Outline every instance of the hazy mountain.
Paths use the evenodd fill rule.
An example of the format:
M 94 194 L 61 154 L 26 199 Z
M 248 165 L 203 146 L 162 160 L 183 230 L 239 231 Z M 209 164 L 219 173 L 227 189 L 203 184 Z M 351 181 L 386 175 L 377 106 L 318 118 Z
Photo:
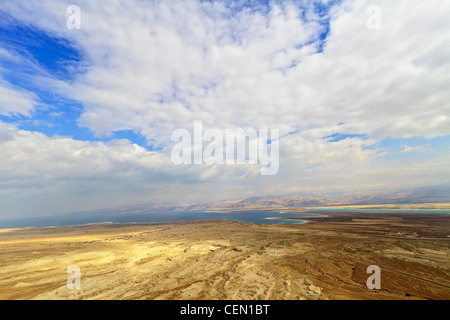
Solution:
M 123 214 L 153 211 L 194 210 L 223 209 L 269 208 L 292 207 L 313 207 L 339 205 L 364 205 L 387 204 L 406 204 L 437 203 L 450 202 L 450 183 L 445 185 L 429 186 L 419 188 L 400 190 L 393 192 L 368 192 L 346 193 L 322 194 L 306 194 L 306 193 L 286 195 L 272 195 L 256 196 L 247 198 L 189 204 L 151 204 L 130 206 L 112 209 L 98 210 L 94 213 L 111 213 L 111 211 L 123 213 Z

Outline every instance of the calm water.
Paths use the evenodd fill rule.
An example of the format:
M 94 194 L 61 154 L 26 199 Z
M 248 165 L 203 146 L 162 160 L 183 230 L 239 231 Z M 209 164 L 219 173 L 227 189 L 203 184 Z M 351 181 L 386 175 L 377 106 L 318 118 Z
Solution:
M 97 223 L 160 223 L 184 221 L 215 220 L 233 220 L 257 224 L 295 224 L 304 223 L 304 220 L 289 220 L 289 218 L 303 218 L 317 216 L 317 214 L 309 213 L 284 213 L 276 211 L 219 212 L 197 211 L 167 211 L 165 212 L 157 212 L 116 214 L 80 213 L 53 217 L 20 219 L 0 220 L 0 228 L 46 227 L 53 226 L 60 226 L 83 225 Z M 283 218 L 281 219 L 272 219 L 274 218 Z
M 52 217 L 18 219 L 0 220 L 0 228 L 48 227 L 53 226 L 63 226 L 82 225 L 98 223 L 160 223 L 186 221 L 215 220 L 232 220 L 257 224 L 295 224 L 304 223 L 304 220 L 293 220 L 289 218 L 299 218 L 316 217 L 322 215 L 319 213 L 334 212 L 352 212 L 381 213 L 424 213 L 428 214 L 439 213 L 450 213 L 450 210 L 426 209 L 330 209 L 309 209 L 310 213 L 285 213 L 277 211 L 253 211 L 231 212 L 193 211 L 170 211 L 135 213 L 98 213 L 92 212 L 77 213 Z

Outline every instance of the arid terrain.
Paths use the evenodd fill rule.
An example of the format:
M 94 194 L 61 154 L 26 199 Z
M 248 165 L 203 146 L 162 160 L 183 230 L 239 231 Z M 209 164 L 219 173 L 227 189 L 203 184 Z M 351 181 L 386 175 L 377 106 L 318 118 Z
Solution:
M 73 227 L 30 229 L 0 229 L 0 299 L 276 299 L 450 299 L 449 255 L 450 251 L 450 214 L 390 214 L 326 213 L 328 217 L 308 218 L 308 223 L 289 225 L 256 225 L 231 221 L 184 222 L 163 224 L 103 224 Z M 367 269 L 372 264 L 381 268 L 381 289 L 369 290 L 366 285 Z M 68 289 L 66 269 L 74 264 L 81 269 L 81 289 Z

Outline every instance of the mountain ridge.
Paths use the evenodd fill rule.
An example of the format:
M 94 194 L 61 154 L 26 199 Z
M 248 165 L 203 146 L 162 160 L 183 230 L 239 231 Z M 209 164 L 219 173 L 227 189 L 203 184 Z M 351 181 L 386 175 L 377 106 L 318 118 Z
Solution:
M 114 209 L 124 213 L 134 213 L 150 211 L 159 211 L 163 210 L 168 211 L 195 210 L 223 210 L 275 208 L 316 207 L 338 206 L 373 205 L 384 205 L 388 204 L 395 205 L 407 204 L 446 203 L 450 203 L 450 184 L 446 185 L 429 186 L 411 189 L 406 189 L 393 192 L 386 191 L 382 192 L 359 192 L 327 194 L 317 194 L 299 193 L 287 195 L 271 195 L 253 196 L 245 198 L 216 201 L 208 201 L 195 203 L 173 204 L 148 204 L 125 206 Z M 102 210 L 95 210 L 95 212 L 109 212 L 113 209 L 104 209 Z

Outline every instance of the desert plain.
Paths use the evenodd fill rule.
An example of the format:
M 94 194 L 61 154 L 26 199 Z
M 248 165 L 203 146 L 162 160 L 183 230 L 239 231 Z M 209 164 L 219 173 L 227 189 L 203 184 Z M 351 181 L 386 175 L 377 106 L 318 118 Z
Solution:
M 376 214 L 348 212 L 327 212 L 325 217 L 306 218 L 307 222 L 303 224 L 260 225 L 221 220 L 180 222 L 157 224 L 98 224 L 72 227 L 8 229 L 0 229 L 0 300 L 52 299 L 135 300 L 145 299 L 185 300 L 275 300 L 318 299 L 322 300 L 359 299 L 397 300 L 402 299 L 427 299 L 450 300 L 449 256 L 450 252 L 450 215 L 406 213 Z M 366 282 L 369 276 L 366 269 L 371 265 L 380 266 L 380 289 L 368 289 Z M 79 266 L 80 272 L 80 289 L 70 289 L 67 284 L 70 274 L 66 273 L 68 266 Z

